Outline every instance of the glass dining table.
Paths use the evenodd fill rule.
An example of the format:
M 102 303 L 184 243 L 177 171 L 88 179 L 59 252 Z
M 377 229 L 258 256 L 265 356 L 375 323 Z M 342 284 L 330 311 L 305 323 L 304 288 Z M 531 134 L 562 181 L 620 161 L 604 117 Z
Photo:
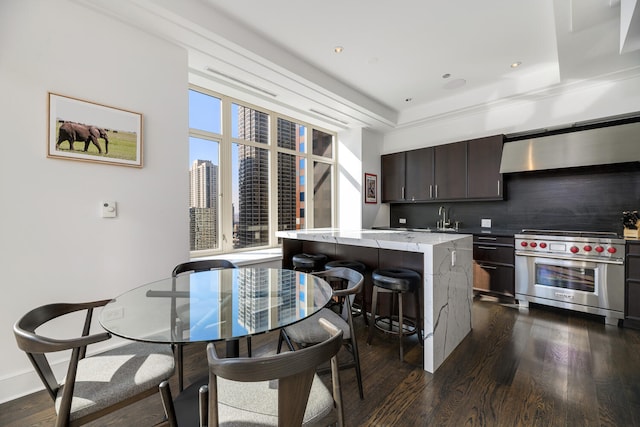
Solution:
M 315 313 L 325 306 L 332 296 L 332 289 L 326 281 L 318 277 L 298 271 L 273 268 L 235 268 L 195 272 L 168 278 L 146 284 L 126 292 L 110 301 L 100 313 L 100 322 L 103 328 L 114 335 L 131 340 L 158 343 L 177 344 L 181 343 L 227 341 L 227 356 L 237 356 L 239 339 L 279 329 L 297 322 Z

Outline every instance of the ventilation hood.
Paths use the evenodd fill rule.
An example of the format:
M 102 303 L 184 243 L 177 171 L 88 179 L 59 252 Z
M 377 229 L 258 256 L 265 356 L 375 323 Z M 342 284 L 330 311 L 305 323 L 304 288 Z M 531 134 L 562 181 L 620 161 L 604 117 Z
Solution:
M 633 122 L 624 124 L 573 131 L 566 131 L 556 134 L 516 140 L 504 144 L 503 149 L 500 172 L 505 173 L 545 170 L 640 161 L 640 122 Z

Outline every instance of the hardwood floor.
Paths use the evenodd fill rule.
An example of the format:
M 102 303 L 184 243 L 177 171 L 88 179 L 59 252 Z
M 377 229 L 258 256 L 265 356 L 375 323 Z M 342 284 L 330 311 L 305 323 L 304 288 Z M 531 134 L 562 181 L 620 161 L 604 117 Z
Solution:
M 473 305 L 473 331 L 433 375 L 421 370 L 421 350 L 415 338 L 406 340 L 404 363 L 399 362 L 397 340 L 377 332 L 371 346 L 366 346 L 366 328 L 362 317 L 355 318 L 360 346 L 365 399 L 359 400 L 354 369 L 341 371 L 347 426 L 640 426 L 640 331 L 603 325 L 601 320 L 574 313 L 534 306 L 524 313 L 509 305 L 478 298 Z M 42 392 L 0 405 L 0 426 L 53 426 L 54 414 L 49 398 Z M 154 396 L 91 424 L 95 426 L 147 426 L 161 422 L 163 413 L 159 396 Z M 203 344 L 185 346 L 187 383 L 207 371 Z M 254 353 L 274 351 L 277 341 L 277 333 L 253 338 Z

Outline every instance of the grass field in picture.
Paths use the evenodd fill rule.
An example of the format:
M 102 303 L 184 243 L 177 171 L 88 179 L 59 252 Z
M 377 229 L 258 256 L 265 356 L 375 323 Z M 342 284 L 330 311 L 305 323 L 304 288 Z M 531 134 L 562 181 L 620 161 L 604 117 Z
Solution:
M 85 142 L 79 141 L 74 141 L 74 151 L 70 150 L 70 145 L 68 141 L 63 141 L 57 151 L 68 152 L 75 152 L 87 155 L 95 156 L 104 159 L 119 159 L 133 161 L 137 161 L 137 136 L 135 132 L 127 132 L 115 130 L 106 130 L 109 142 L 108 147 L 108 154 L 104 154 L 105 148 L 105 140 L 99 137 L 98 142 L 102 148 L 102 154 L 99 153 L 97 148 L 91 142 L 86 152 L 84 152 Z M 56 136 L 59 135 L 59 129 L 62 124 L 58 122 L 56 126 Z

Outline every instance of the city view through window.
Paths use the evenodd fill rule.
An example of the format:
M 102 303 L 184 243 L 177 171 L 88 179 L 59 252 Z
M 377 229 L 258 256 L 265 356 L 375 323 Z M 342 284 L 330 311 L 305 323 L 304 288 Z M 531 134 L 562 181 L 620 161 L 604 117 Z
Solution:
M 223 99 L 191 89 L 189 95 L 190 157 L 189 161 L 190 189 L 189 209 L 190 225 L 190 250 L 195 251 L 238 250 L 270 246 L 270 223 L 279 230 L 305 229 L 312 220 L 315 227 L 331 227 L 333 218 L 333 135 L 267 112 L 234 103 L 229 105 L 231 128 L 228 132 L 223 129 Z M 313 184 L 312 211 L 307 210 L 309 200 L 307 186 Z M 271 212 L 272 197 L 277 197 L 277 212 Z M 225 219 L 225 203 L 231 203 L 229 219 Z M 276 168 L 276 182 L 272 182 L 270 168 Z M 223 158 L 230 158 L 230 168 L 220 163 Z M 309 132 L 312 136 L 311 148 L 306 145 Z M 230 191 L 231 197 L 224 198 L 225 191 Z M 275 125 L 275 132 L 270 131 Z

